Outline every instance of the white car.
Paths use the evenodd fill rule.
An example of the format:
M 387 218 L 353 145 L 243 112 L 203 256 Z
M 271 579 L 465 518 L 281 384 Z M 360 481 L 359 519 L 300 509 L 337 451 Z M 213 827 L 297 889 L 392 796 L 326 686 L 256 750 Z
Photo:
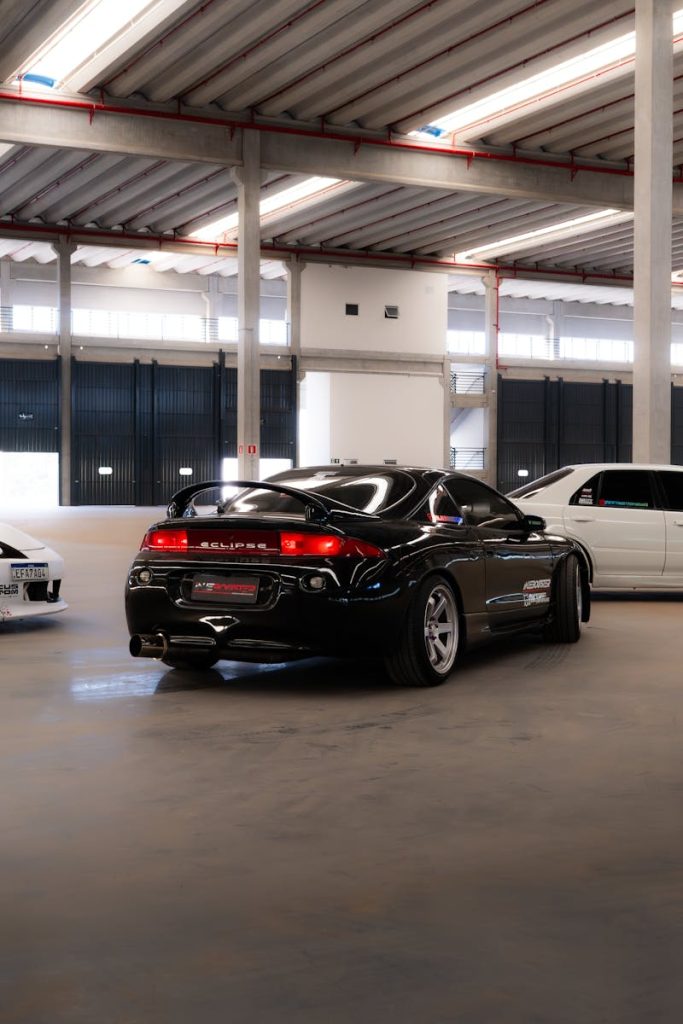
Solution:
M 64 611 L 68 606 L 60 596 L 60 589 L 63 572 L 63 560 L 59 555 L 36 539 L 8 524 L 0 524 L 0 622 L 44 615 Z
M 683 589 L 683 466 L 603 463 L 567 466 L 512 491 L 508 495 L 524 513 L 542 516 L 546 521 L 548 531 L 575 540 L 583 549 L 589 562 L 592 587 L 597 590 L 666 590 Z

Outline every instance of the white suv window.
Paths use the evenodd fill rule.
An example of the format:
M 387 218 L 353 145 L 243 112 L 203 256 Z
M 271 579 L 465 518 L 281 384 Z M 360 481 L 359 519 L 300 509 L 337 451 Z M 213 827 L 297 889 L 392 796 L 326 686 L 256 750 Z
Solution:
M 673 471 L 661 471 L 657 474 L 661 483 L 664 497 L 664 509 L 670 511 L 683 511 L 683 471 L 679 472 Z
M 570 500 L 571 505 L 594 505 L 611 508 L 655 509 L 656 505 L 652 487 L 651 473 L 646 470 L 615 469 L 607 470 L 597 474 L 576 491 Z

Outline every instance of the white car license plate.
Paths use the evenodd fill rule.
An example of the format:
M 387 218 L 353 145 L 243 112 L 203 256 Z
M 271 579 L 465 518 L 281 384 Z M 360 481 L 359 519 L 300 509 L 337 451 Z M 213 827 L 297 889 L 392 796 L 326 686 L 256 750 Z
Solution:
M 17 581 L 49 580 L 49 571 L 47 563 L 25 563 L 23 564 L 11 564 L 11 581 Z

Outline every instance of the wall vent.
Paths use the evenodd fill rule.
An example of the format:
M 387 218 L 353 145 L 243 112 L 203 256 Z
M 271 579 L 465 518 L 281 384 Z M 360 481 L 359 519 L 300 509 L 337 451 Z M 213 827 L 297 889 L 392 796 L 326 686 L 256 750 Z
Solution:
M 395 305 L 385 305 L 384 312 L 385 318 L 390 319 L 399 319 L 399 307 Z
M 345 314 L 348 316 L 359 316 L 359 304 L 347 303 L 345 305 Z

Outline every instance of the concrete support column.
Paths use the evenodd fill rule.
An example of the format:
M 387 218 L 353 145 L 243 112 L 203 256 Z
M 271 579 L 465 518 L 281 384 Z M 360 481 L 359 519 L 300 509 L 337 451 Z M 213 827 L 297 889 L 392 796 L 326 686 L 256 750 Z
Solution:
M 286 264 L 287 277 L 286 318 L 288 337 L 291 353 L 298 361 L 301 354 L 301 275 L 306 263 L 294 255 Z
M 635 126 L 634 233 L 634 361 L 633 384 L 633 461 L 649 463 L 669 463 L 671 458 L 671 358 L 671 266 L 673 86 L 672 0 L 636 0 Z
M 288 337 L 291 355 L 295 361 L 297 372 L 296 389 L 297 403 L 297 414 L 299 407 L 299 391 L 304 375 L 301 369 L 301 276 L 306 264 L 295 255 L 286 264 L 287 275 L 286 318 Z M 300 446 L 299 431 L 297 426 L 297 440 L 295 456 L 295 465 L 300 466 Z
M 489 272 L 482 279 L 485 289 L 485 323 L 484 327 L 485 343 L 485 358 L 486 372 L 485 391 L 487 399 L 486 410 L 486 442 L 487 446 L 486 461 L 486 481 L 492 486 L 497 486 L 497 362 L 499 321 L 499 280 L 495 272 Z
M 0 331 L 11 331 L 13 325 L 12 302 L 12 293 L 11 262 L 6 259 L 0 261 L 0 306 L 2 309 L 2 314 L 0 320 Z
M 557 300 L 552 302 L 552 314 L 547 318 L 549 327 L 548 338 L 551 359 L 560 359 L 560 342 L 563 332 L 563 327 L 564 307 L 561 301 Z
M 454 412 L 451 399 L 451 357 L 447 354 L 444 358 L 441 380 L 443 392 L 444 418 L 444 436 L 443 457 L 442 466 L 446 469 L 450 469 L 451 441 L 451 430 L 453 423 Z
M 260 226 L 259 209 L 261 176 L 260 169 L 260 140 L 258 131 L 244 129 L 242 146 L 243 165 L 233 170 L 238 192 L 238 353 L 237 424 L 238 472 L 240 479 L 259 479 L 260 439 L 260 361 L 259 338 L 260 296 Z
M 218 341 L 219 293 L 219 280 L 217 275 L 213 274 L 207 277 L 207 290 L 203 294 L 203 298 L 205 303 L 207 323 L 205 337 L 207 341 Z
M 71 504 L 71 476 L 72 392 L 72 341 L 71 256 L 77 247 L 75 243 L 63 239 L 53 245 L 58 259 L 58 291 L 59 299 L 58 322 L 58 351 L 61 358 L 60 393 L 60 436 L 61 440 L 60 461 L 60 505 L 67 506 Z

